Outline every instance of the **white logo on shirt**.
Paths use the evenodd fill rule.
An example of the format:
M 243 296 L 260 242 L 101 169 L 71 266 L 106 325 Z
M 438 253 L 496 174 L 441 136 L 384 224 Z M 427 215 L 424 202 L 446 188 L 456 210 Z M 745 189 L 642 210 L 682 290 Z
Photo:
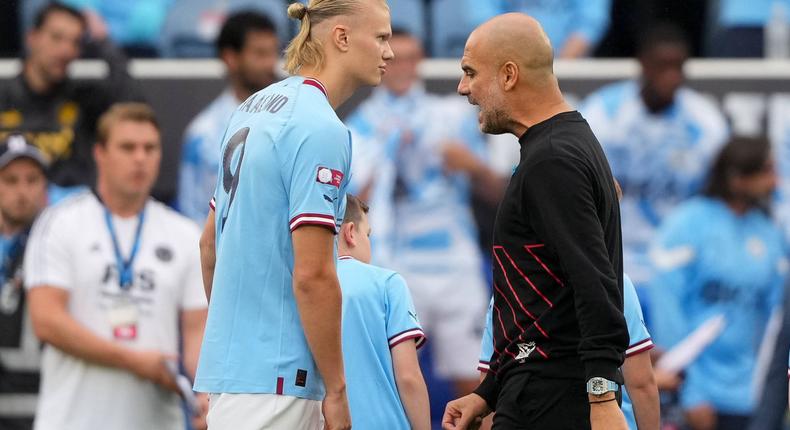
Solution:
M 756 237 L 750 237 L 747 241 L 746 245 L 749 252 L 751 254 L 756 258 L 762 258 L 766 253 L 766 246 L 764 242 L 760 239 Z
M 519 348 L 519 352 L 515 359 L 522 363 L 525 361 L 536 348 L 535 341 L 527 343 L 521 343 L 517 344 L 518 348 Z
M 332 173 L 330 169 L 326 168 L 321 168 L 318 172 L 318 180 L 322 183 L 327 184 L 331 182 L 332 180 Z

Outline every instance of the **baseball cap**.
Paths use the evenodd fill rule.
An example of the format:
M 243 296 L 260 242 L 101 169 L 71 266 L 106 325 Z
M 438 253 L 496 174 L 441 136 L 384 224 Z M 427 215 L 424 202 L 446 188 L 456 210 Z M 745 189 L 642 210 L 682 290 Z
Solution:
M 26 158 L 31 159 L 41 166 L 42 169 L 46 170 L 49 164 L 47 160 L 41 152 L 34 146 L 21 134 L 12 134 L 7 137 L 0 146 L 0 169 L 2 169 L 12 162 L 20 158 Z

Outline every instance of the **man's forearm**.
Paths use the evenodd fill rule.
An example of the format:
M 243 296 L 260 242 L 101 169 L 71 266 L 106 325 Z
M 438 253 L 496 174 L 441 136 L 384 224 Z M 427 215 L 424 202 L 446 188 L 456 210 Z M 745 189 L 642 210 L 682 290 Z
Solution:
M 193 310 L 182 311 L 181 316 L 181 320 L 183 343 L 183 363 L 188 376 L 194 379 L 196 372 L 204 330 L 207 311 L 203 309 Z
M 304 332 L 311 351 L 326 386 L 327 392 L 345 392 L 345 383 L 341 339 L 341 320 L 342 298 L 338 278 L 333 274 L 329 276 L 315 277 L 309 279 L 294 282 L 294 292 Z
M 43 342 L 47 343 L 72 356 L 101 365 L 123 369 L 128 369 L 127 357 L 129 349 L 100 337 L 96 335 L 73 318 L 65 311 L 48 315 L 45 321 L 36 324 L 36 333 Z
M 214 209 L 209 212 L 199 244 L 200 248 L 201 271 L 204 289 L 207 301 L 211 299 L 210 298 L 216 262 L 215 237 L 214 223 L 215 217 Z

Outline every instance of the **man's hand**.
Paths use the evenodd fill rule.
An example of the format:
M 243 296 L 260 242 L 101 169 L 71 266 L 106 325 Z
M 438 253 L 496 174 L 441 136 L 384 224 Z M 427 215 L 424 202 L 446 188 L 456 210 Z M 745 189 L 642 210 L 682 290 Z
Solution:
M 443 146 L 442 150 L 444 158 L 444 166 L 447 171 L 451 173 L 459 172 L 470 175 L 474 175 L 477 171 L 481 169 L 481 163 L 477 156 L 469 150 L 466 146 L 461 143 L 455 142 L 449 142 Z
M 351 419 L 349 407 L 345 392 L 339 393 L 329 393 L 328 391 L 322 403 L 322 411 L 325 421 L 324 430 L 347 430 L 351 429 Z
M 483 398 L 473 393 L 448 403 L 442 421 L 443 430 L 473 430 L 479 427 L 481 422 L 480 418 L 488 415 L 491 411 Z
M 713 407 L 707 404 L 703 404 L 687 410 L 685 412 L 687 422 L 691 429 L 696 430 L 712 430 L 716 428 L 717 420 L 716 412 Z
M 167 368 L 167 360 L 176 360 L 176 357 L 166 355 L 158 351 L 132 351 L 127 357 L 127 368 L 133 373 L 139 377 L 153 382 L 167 389 L 177 393 L 181 393 L 180 392 L 175 380 Z
M 208 427 L 206 419 L 209 405 L 208 396 L 206 393 L 196 393 L 196 397 L 198 401 L 198 409 L 195 414 L 192 418 L 192 428 L 195 430 L 207 430 Z
M 88 28 L 88 32 L 91 39 L 97 41 L 103 41 L 108 37 L 109 33 L 108 27 L 104 18 L 95 11 L 87 8 L 83 13 Z
M 676 391 L 682 383 L 682 378 L 678 374 L 674 372 L 670 372 L 663 370 L 659 368 L 654 368 L 654 375 L 656 382 L 656 384 L 659 390 Z
M 591 403 L 597 401 L 606 400 L 603 399 L 599 400 L 592 400 L 590 405 L 590 416 L 591 430 L 629 430 L 623 414 L 618 404 L 614 399 L 601 403 Z

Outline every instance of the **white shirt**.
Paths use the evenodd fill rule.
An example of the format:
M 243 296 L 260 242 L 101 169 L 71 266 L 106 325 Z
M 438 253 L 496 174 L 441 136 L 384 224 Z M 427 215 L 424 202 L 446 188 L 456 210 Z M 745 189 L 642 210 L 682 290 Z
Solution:
M 199 252 L 199 229 L 190 221 L 160 203 L 151 200 L 147 201 L 139 249 L 133 264 L 134 281 L 128 292 L 138 308 L 137 336 L 132 340 L 115 340 L 108 313 L 121 294 L 116 260 L 111 236 L 105 220 L 105 209 L 93 193 L 87 191 L 67 199 L 45 211 L 34 225 L 25 255 L 25 285 L 30 288 L 47 285 L 69 291 L 68 311 L 75 320 L 101 337 L 134 349 L 156 350 L 177 356 L 179 341 L 179 316 L 181 311 L 205 308 L 206 302 L 201 280 Z M 109 430 L 136 429 L 183 429 L 185 424 L 178 396 L 123 370 L 93 364 L 47 345 L 43 352 L 41 389 L 34 429 L 105 429 Z M 123 218 L 112 216 L 123 258 L 130 255 L 139 217 Z

